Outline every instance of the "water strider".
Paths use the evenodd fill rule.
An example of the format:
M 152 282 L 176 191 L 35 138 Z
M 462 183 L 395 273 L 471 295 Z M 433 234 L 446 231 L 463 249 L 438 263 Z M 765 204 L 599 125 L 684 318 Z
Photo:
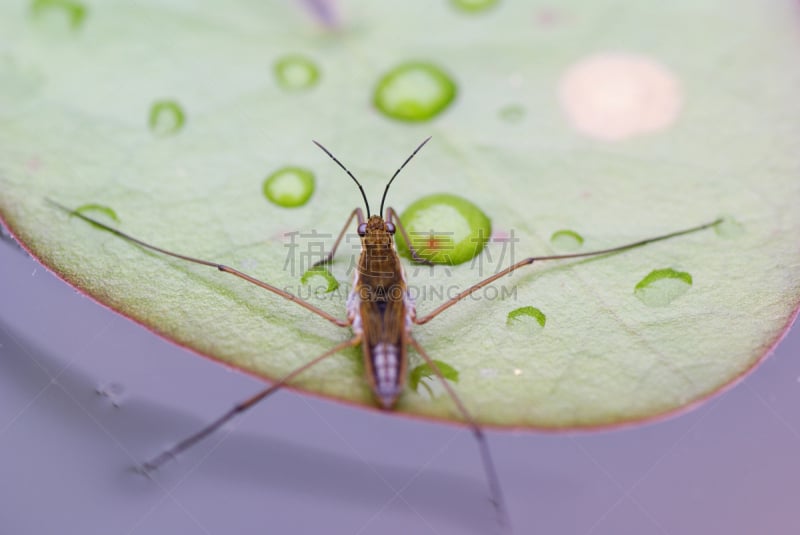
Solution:
M 74 210 L 51 201 L 57 207 L 117 236 L 147 249 L 187 261 L 212 267 L 240 278 L 291 301 L 338 326 L 351 328 L 353 336 L 303 364 L 261 391 L 238 404 L 205 427 L 142 465 L 141 472 L 150 472 L 210 434 L 234 417 L 275 392 L 302 373 L 328 357 L 346 348 L 361 344 L 367 380 L 378 405 L 385 410 L 392 410 L 403 391 L 408 373 L 408 350 L 411 346 L 438 378 L 462 418 L 467 422 L 477 441 L 493 504 L 502 528 L 510 530 L 506 506 L 487 440 L 483 431 L 437 365 L 412 335 L 412 326 L 427 323 L 458 302 L 515 270 L 539 261 L 581 258 L 618 252 L 705 229 L 718 224 L 720 220 L 610 248 L 588 252 L 525 258 L 462 291 L 424 316 L 417 317 L 413 298 L 409 292 L 403 269 L 395 248 L 394 235 L 399 229 L 410 249 L 412 258 L 418 262 L 425 262 L 414 249 L 396 211 L 390 207 L 384 208 L 389 188 L 400 172 L 431 138 L 426 138 L 408 157 L 392 176 L 385 187 L 378 213 L 372 214 L 363 187 L 351 172 L 321 144 L 314 141 L 355 183 L 363 197 L 365 212 L 359 207 L 352 211 L 329 253 L 319 264 L 330 263 L 344 235 L 355 218 L 362 248 L 354 278 L 353 287 L 346 304 L 346 319 L 340 319 L 286 291 L 227 266 L 166 250 L 142 241 Z

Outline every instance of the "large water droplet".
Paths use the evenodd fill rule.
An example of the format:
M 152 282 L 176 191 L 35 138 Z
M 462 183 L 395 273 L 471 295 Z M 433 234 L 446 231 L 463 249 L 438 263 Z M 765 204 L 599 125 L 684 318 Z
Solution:
M 375 106 L 388 117 L 399 120 L 412 122 L 427 121 L 436 116 L 449 106 L 454 99 L 457 91 L 456 85 L 449 75 L 436 65 L 426 62 L 406 62 L 392 69 L 381 78 L 376 87 L 373 99 Z
M 293 54 L 285 56 L 277 60 L 274 66 L 274 71 L 277 82 L 284 89 L 292 91 L 303 90 L 308 89 L 316 85 L 319 79 L 319 69 L 313 61 L 305 56 Z
M 304 205 L 312 195 L 315 187 L 314 174 L 308 169 L 292 166 L 286 166 L 274 172 L 266 178 L 263 184 L 263 192 L 267 199 L 277 205 L 284 207 L 298 207 Z
M 173 100 L 163 100 L 152 103 L 149 118 L 149 126 L 152 132 L 160 136 L 167 136 L 175 134 L 181 130 L 185 122 L 185 113 L 179 104 Z
M 654 270 L 647 275 L 635 286 L 634 291 L 635 296 L 647 306 L 656 307 L 666 306 L 689 290 L 692 284 L 692 278 L 690 274 L 686 272 L 680 272 L 670 268 L 659 269 Z
M 434 194 L 419 199 L 410 205 L 401 216 L 401 220 L 417 253 L 420 257 L 435 263 L 455 265 L 468 261 L 480 253 L 491 235 L 491 222 L 486 214 L 473 203 L 461 197 L 449 194 Z M 396 233 L 398 249 L 406 258 L 411 256 L 401 232 Z

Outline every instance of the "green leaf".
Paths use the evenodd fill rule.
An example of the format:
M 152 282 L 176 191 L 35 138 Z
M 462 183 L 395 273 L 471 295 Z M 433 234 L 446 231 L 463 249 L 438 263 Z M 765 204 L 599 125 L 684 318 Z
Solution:
M 526 256 L 562 253 L 550 237 L 566 228 L 580 230 L 580 252 L 606 248 L 725 217 L 725 223 L 705 231 L 590 260 L 538 262 L 494 283 L 413 332 L 432 357 L 446 360 L 460 371 L 456 389 L 478 421 L 497 425 L 570 428 L 636 421 L 678 411 L 734 382 L 768 353 L 790 324 L 800 298 L 800 192 L 797 171 L 800 66 L 796 60 L 798 21 L 792 3 L 703 0 L 627 4 L 621 16 L 618 1 L 562 2 L 545 11 L 528 2 L 354 2 L 324 18 L 301 2 L 232 2 L 223 10 L 214 2 L 36 2 L 0 4 L 0 148 L 0 213 L 5 224 L 45 265 L 92 297 L 184 346 L 267 378 L 281 377 L 352 334 L 273 294 L 214 269 L 149 252 L 54 208 L 47 197 L 161 247 L 233 266 L 343 318 L 349 285 L 311 296 L 299 279 L 333 242 L 353 208 L 364 204 L 351 180 L 310 141 L 316 138 L 361 180 L 374 210 L 390 176 L 426 136 L 434 137 L 397 177 L 386 199 L 399 213 L 423 196 L 451 193 L 473 202 L 491 221 L 493 235 L 480 255 L 457 266 L 404 264 L 420 317 L 469 285 Z M 373 405 L 357 347 L 303 372 L 292 384 L 332 397 Z M 314 176 L 312 195 L 299 207 L 273 205 L 261 192 L 265 177 L 286 166 L 306 169 Z M 689 277 L 678 297 L 647 302 L 634 289 L 649 273 L 666 268 Z M 396 410 L 446 419 L 460 418 L 446 395 L 431 399 L 408 388 Z M 335 280 L 351 281 L 359 246 L 351 227 L 330 269 Z M 508 329 L 508 313 L 532 303 L 548 313 L 545 329 Z M 85 211 L 87 204 L 106 207 L 110 212 Z M 397 67 L 412 65 L 397 77 L 387 78 Z M 412 350 L 410 369 L 421 363 Z M 466 4 L 492 7 L 465 11 Z

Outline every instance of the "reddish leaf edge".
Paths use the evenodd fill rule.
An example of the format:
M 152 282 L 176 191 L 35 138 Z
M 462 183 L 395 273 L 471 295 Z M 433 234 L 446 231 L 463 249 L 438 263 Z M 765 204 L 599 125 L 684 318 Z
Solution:
M 483 430 L 538 433 L 550 435 L 561 434 L 578 434 L 621 430 L 664 422 L 684 415 L 695 410 L 713 399 L 726 393 L 736 387 L 758 368 L 772 354 L 788 333 L 800 314 L 800 301 L 798 301 L 778 334 L 770 343 L 769 347 L 746 369 L 721 386 L 679 407 L 644 417 L 614 422 L 588 425 L 550 426 L 480 423 Z M 272 382 L 276 380 L 236 366 L 173 340 L 140 321 L 113 308 L 72 282 L 56 268 L 46 263 L 21 239 L 11 223 L 0 212 L 0 222 L 19 246 L 47 271 L 76 291 L 102 307 L 140 326 L 157 337 L 188 352 L 207 359 L 215 363 L 265 382 Z M 401 410 L 385 410 L 375 405 L 368 405 L 286 384 L 283 388 L 292 392 L 342 404 L 354 408 L 431 423 L 444 424 L 462 428 L 469 426 L 468 422 L 442 417 L 405 412 Z M 221 412 L 227 408 L 221 407 Z

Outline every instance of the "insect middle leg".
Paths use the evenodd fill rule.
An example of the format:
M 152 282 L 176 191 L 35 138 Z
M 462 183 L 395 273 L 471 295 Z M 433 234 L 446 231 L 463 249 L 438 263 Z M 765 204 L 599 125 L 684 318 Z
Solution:
M 428 314 L 420 318 L 414 317 L 415 324 L 425 324 L 458 302 L 484 287 L 522 267 L 531 265 L 535 262 L 555 260 L 585 258 L 625 251 L 652 243 L 691 233 L 697 232 L 714 226 L 722 222 L 721 218 L 708 223 L 669 233 L 610 248 L 582 253 L 528 257 L 471 286 L 443 303 Z
M 398 215 L 396 211 L 392 207 L 388 207 L 386 211 L 385 221 L 392 222 L 401 233 L 410 252 L 412 258 L 415 262 L 430 266 L 435 265 L 430 260 L 420 257 Z
M 474 418 L 455 391 L 445 378 L 443 374 L 435 362 L 427 353 L 418 341 L 409 334 L 406 338 L 409 343 L 423 359 L 428 366 L 434 373 L 456 406 L 457 410 L 470 427 L 478 444 L 484 469 L 489 486 L 491 501 L 495 509 L 500 525 L 505 529 L 510 529 L 510 523 L 502 490 L 487 440 L 482 428 Z

